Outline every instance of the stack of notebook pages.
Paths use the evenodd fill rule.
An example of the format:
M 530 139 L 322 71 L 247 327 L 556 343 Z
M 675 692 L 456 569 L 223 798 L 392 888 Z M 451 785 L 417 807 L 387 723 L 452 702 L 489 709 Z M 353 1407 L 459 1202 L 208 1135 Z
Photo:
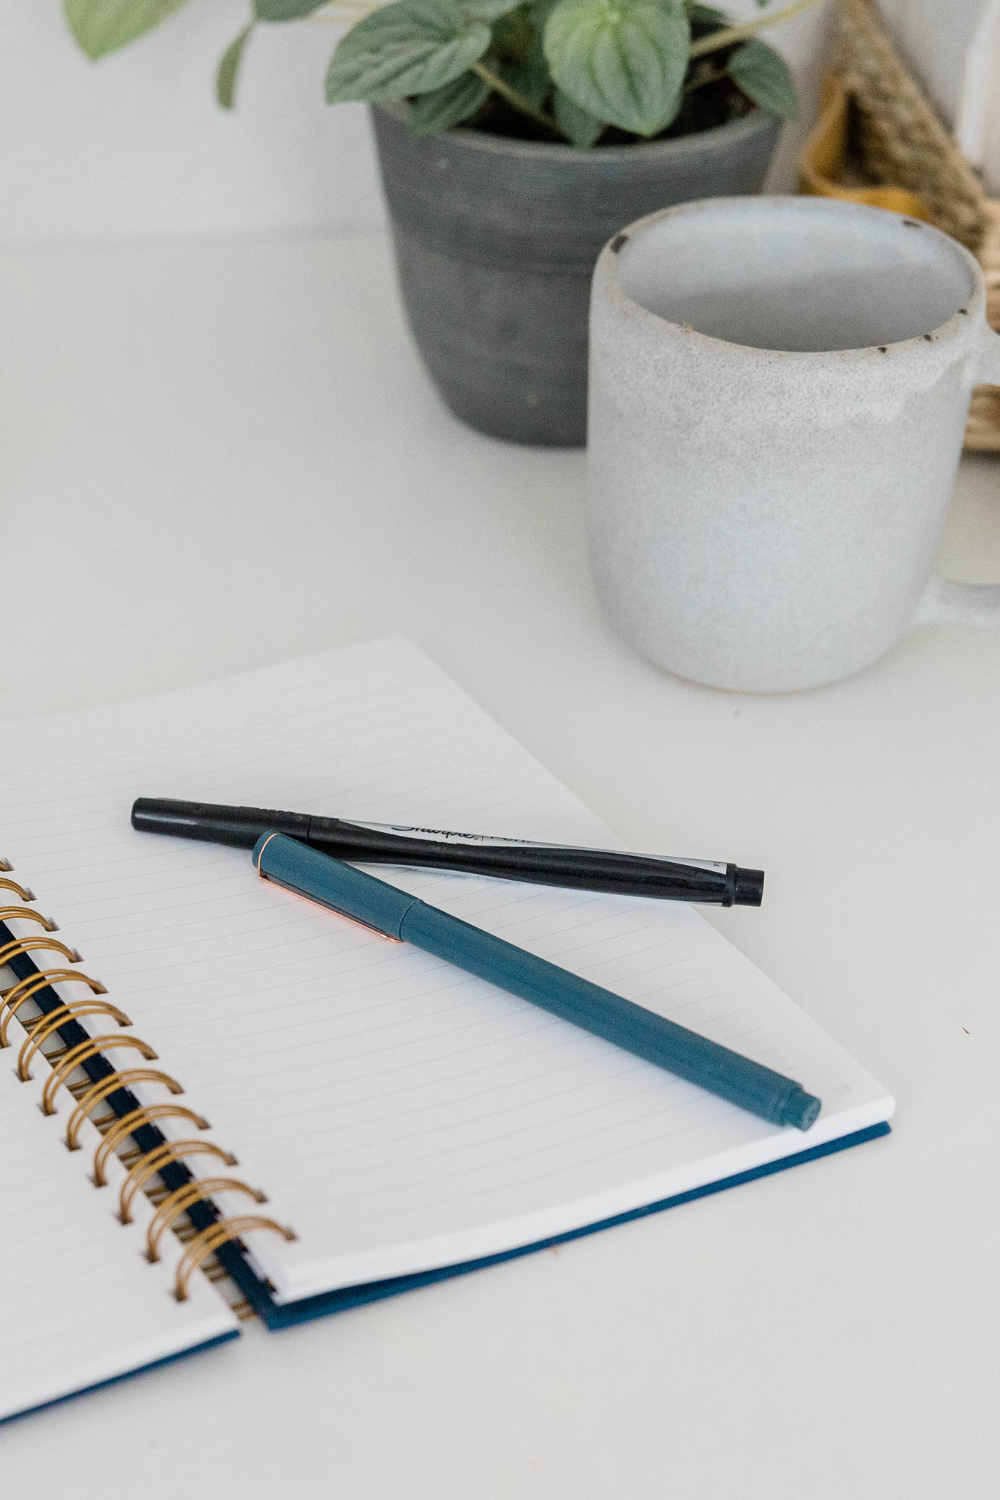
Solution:
M 0 1418 L 17 1414 L 238 1334 L 241 1315 L 257 1313 L 273 1328 L 405 1290 L 886 1133 L 894 1102 L 866 1071 L 689 906 L 383 866 L 376 873 L 425 900 L 797 1079 L 825 1105 L 808 1133 L 774 1127 L 425 953 L 380 938 L 257 878 L 246 852 L 133 832 L 128 813 L 136 795 L 202 799 L 586 845 L 616 845 L 612 834 L 410 643 L 397 639 L 342 650 L 223 682 L 124 705 L 0 726 L 1 984 L 0 1161 L 5 1186 L 0 1258 L 34 1268 L 0 1318 Z

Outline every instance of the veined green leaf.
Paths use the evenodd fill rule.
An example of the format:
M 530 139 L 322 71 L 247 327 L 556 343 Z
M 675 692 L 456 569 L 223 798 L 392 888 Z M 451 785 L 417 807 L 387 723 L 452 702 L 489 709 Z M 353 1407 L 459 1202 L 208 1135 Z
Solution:
M 486 23 L 465 16 L 447 0 L 398 0 L 367 17 L 349 31 L 334 50 L 326 76 L 326 96 L 329 103 L 351 100 L 386 102 L 437 90 L 466 72 L 485 52 L 492 36 Z
M 439 89 L 421 95 L 412 103 L 410 122 L 412 134 L 418 137 L 443 132 L 469 118 L 480 108 L 490 93 L 489 85 L 473 73 L 467 72 Z
M 545 26 L 544 49 L 556 84 L 580 107 L 599 119 L 640 135 L 655 135 L 674 119 L 688 62 L 690 31 L 687 15 L 680 0 L 559 0 Z
M 605 124 L 587 111 L 582 109 L 568 95 L 558 88 L 555 90 L 553 107 L 556 120 L 560 128 L 573 145 L 582 148 L 590 148 L 605 130 Z
M 122 47 L 153 29 L 169 15 L 180 8 L 187 0 L 63 0 L 65 16 L 75 39 L 90 59 L 96 60 Z
M 253 10 L 257 19 L 267 22 L 283 22 L 297 19 L 307 16 L 328 2 L 328 0 L 253 0 Z
M 216 77 L 216 97 L 220 106 L 226 109 L 232 109 L 234 104 L 236 80 L 244 48 L 249 37 L 254 28 L 254 23 L 250 22 L 238 35 L 223 56 L 219 64 Z
M 776 51 L 754 37 L 730 55 L 727 71 L 742 92 L 763 110 L 791 121 L 798 119 L 798 99 L 793 79 L 787 65 Z

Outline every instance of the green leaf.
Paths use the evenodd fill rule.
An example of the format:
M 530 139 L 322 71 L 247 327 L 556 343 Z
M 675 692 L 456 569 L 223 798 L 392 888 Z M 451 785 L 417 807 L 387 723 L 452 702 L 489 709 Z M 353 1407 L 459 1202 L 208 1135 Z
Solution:
M 499 18 L 520 7 L 523 0 L 461 0 L 459 8 L 464 15 L 476 20 L 491 21 Z
M 443 132 L 469 118 L 480 108 L 490 94 L 490 86 L 473 73 L 466 72 L 449 84 L 417 98 L 411 107 L 410 125 L 412 134 L 419 137 Z
M 506 62 L 499 59 L 495 61 L 495 70 L 505 82 L 525 98 L 536 109 L 541 108 L 552 89 L 552 82 L 547 63 L 540 49 L 524 62 Z
M 540 33 L 544 33 L 545 26 L 552 11 L 560 0 L 532 0 L 525 7 L 527 15 L 532 24 Z
M 66 19 L 77 42 L 91 60 L 96 60 L 122 47 L 153 29 L 169 15 L 180 8 L 187 0 L 63 0 Z
M 718 29 L 732 24 L 728 19 L 725 13 L 712 7 L 697 3 L 688 3 L 686 7 L 691 23 Z
M 689 20 L 680 0 L 559 0 L 545 25 L 544 48 L 556 84 L 581 107 L 599 119 L 640 135 L 653 136 L 666 127 L 678 111 L 688 60 L 690 36 Z
M 752 39 L 729 56 L 727 71 L 742 92 L 763 110 L 791 121 L 798 119 L 798 99 L 792 76 L 785 62 L 774 49 L 757 39 Z
M 591 147 L 603 132 L 606 124 L 587 111 L 580 108 L 571 97 L 558 88 L 555 92 L 553 107 L 556 120 L 560 128 L 574 146 L 585 148 Z
M 368 16 L 349 31 L 334 50 L 326 76 L 326 96 L 329 103 L 356 100 L 385 102 L 434 91 L 459 77 L 483 55 L 490 43 L 490 29 L 485 23 L 464 16 L 458 8 L 444 0 L 398 0 Z
M 219 64 L 216 77 L 216 94 L 218 105 L 230 111 L 234 107 L 236 81 L 243 52 L 246 42 L 255 26 L 252 21 L 240 32 L 223 56 Z
M 253 8 L 256 18 L 262 21 L 275 23 L 298 19 L 310 15 L 329 0 L 253 0 Z
M 533 18 L 524 6 L 500 19 L 494 26 L 492 44 L 484 59 L 485 64 L 536 109 L 541 109 L 552 89 L 552 80 L 542 46 L 542 26 Z
M 492 29 L 492 54 L 505 60 L 523 62 L 528 60 L 537 46 L 538 31 L 523 4 L 497 19 Z

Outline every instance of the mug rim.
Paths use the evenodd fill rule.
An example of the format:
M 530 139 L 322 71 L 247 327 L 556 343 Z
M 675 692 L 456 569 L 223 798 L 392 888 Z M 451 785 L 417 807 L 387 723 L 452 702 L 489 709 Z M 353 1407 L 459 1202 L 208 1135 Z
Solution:
M 665 327 L 687 330 L 688 335 L 721 347 L 790 360 L 817 359 L 869 359 L 873 351 L 899 350 L 931 340 L 938 345 L 945 340 L 956 340 L 974 329 L 981 315 L 985 320 L 985 285 L 982 268 L 973 254 L 961 243 L 928 222 L 867 204 L 810 195 L 763 194 L 707 198 L 671 205 L 631 222 L 610 238 L 601 251 L 599 262 L 610 263 L 612 292 L 625 306 Z M 972 290 L 966 304 L 941 324 L 915 335 L 883 345 L 864 345 L 832 350 L 785 350 L 736 342 L 680 324 L 646 307 L 622 288 L 618 252 L 629 240 L 665 219 L 727 209 L 752 208 L 776 211 L 860 218 L 882 223 L 886 215 L 930 233 L 962 260 L 972 275 Z

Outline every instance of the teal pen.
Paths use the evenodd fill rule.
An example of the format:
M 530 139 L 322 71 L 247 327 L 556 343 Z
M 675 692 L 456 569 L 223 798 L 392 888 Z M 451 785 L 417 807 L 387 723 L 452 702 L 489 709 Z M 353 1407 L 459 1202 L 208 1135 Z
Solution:
M 820 1112 L 822 1102 L 791 1079 L 420 900 L 337 859 L 281 833 L 268 830 L 257 840 L 252 857 L 261 877 L 319 903 L 387 937 L 409 943 L 507 991 L 774 1124 L 808 1130 Z

